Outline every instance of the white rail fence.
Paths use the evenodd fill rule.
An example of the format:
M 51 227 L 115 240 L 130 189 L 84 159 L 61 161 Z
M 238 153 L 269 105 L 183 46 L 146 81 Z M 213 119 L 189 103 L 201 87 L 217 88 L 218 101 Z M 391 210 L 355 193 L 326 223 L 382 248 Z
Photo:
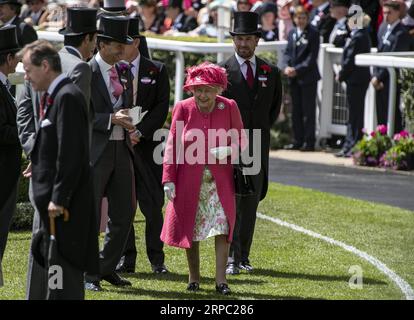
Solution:
M 346 105 L 346 87 L 335 81 L 334 65 L 341 63 L 342 49 L 334 47 L 328 44 L 321 44 L 318 61 L 318 65 L 322 78 L 318 83 L 318 103 L 317 132 L 318 142 L 334 135 L 345 135 L 348 116 Z M 233 43 L 205 43 L 168 40 L 147 37 L 147 42 L 150 50 L 163 50 L 175 53 L 175 102 L 182 100 L 185 66 L 184 52 L 200 54 L 217 53 L 219 58 L 234 53 Z M 357 55 L 356 60 L 357 65 L 387 67 L 390 72 L 391 79 L 395 79 L 395 68 L 414 68 L 414 52 L 407 52 L 390 55 L 373 53 Z M 365 105 L 364 126 L 366 130 L 371 131 L 375 128 L 376 124 L 375 91 L 371 84 L 365 97 Z M 277 53 L 279 68 L 283 69 L 282 55 L 287 45 L 287 41 L 275 41 L 271 42 L 260 42 L 256 52 L 272 51 Z M 390 102 L 388 126 L 390 135 L 394 126 L 392 119 L 396 108 L 391 97 L 395 97 L 396 85 L 390 85 Z M 63 36 L 53 32 L 38 32 L 39 38 L 55 42 L 63 42 Z M 22 83 L 22 71 L 21 68 L 11 79 L 13 83 Z

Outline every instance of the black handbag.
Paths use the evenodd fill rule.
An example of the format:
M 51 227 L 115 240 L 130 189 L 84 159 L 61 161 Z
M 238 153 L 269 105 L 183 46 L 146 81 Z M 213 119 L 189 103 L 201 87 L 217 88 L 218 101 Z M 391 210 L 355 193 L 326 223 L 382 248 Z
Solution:
M 235 194 L 242 197 L 245 196 L 249 196 L 254 194 L 255 193 L 255 189 L 253 183 L 252 176 L 250 175 L 245 175 L 243 171 L 244 166 L 241 164 L 234 164 L 233 167 L 235 187 Z

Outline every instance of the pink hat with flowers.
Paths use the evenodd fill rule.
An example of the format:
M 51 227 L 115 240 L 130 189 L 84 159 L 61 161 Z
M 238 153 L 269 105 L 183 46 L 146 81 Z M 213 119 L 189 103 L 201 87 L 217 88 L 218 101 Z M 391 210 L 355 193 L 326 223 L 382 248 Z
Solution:
M 205 62 L 199 65 L 190 67 L 186 69 L 187 75 L 185 84 L 183 88 L 185 90 L 190 90 L 194 87 L 203 85 L 214 86 L 220 86 L 224 91 L 227 87 L 227 76 L 226 69 L 223 68 L 210 62 Z

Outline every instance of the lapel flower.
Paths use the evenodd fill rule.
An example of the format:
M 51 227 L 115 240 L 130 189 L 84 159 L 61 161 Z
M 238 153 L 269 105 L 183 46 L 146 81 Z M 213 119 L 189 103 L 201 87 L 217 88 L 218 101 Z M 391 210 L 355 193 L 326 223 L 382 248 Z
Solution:
M 263 74 L 267 74 L 271 72 L 271 67 L 269 65 L 265 64 L 263 65 L 261 65 L 260 68 L 262 70 Z
M 117 64 L 117 69 L 119 73 L 120 82 L 124 88 L 124 91 L 127 87 L 128 81 L 128 74 L 130 70 L 130 67 L 128 63 L 122 61 Z
M 54 100 L 53 99 L 53 98 L 49 96 L 50 97 L 48 97 L 46 102 L 47 106 L 49 106 L 53 105 Z
M 156 75 L 158 72 L 158 68 L 157 68 L 153 66 L 149 68 L 149 75 L 152 76 Z

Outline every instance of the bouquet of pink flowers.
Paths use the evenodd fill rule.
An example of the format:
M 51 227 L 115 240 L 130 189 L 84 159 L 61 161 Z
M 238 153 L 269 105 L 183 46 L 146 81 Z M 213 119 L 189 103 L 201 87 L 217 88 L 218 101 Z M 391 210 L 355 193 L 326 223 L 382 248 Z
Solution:
M 387 134 L 387 127 L 384 125 L 379 125 L 376 129 L 368 135 L 365 131 L 363 137 L 356 145 L 353 149 L 353 159 L 355 164 L 365 166 L 377 166 L 380 164 L 380 160 L 383 155 L 392 145 L 391 138 Z
M 394 135 L 392 143 L 394 145 L 381 157 L 380 162 L 381 166 L 386 167 L 392 168 L 396 170 L 409 170 L 414 169 L 414 134 L 410 134 L 409 132 L 403 130 L 399 133 Z

